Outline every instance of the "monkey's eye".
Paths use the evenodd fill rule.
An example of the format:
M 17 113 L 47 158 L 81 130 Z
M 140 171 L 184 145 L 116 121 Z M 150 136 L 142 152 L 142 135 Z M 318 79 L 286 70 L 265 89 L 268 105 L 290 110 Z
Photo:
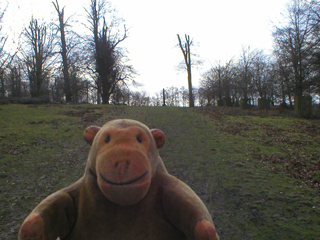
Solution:
M 110 135 L 108 135 L 105 140 L 106 143 L 109 143 L 111 138 Z
M 142 143 L 142 140 L 140 136 L 137 136 L 137 141 L 140 143 Z

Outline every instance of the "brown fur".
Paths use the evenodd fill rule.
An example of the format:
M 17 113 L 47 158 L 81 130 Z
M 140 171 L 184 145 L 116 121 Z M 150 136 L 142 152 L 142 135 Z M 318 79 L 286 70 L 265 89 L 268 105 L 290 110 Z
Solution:
M 84 176 L 72 185 L 49 196 L 38 205 L 26 219 L 22 225 L 19 234 L 19 240 L 31 239 L 36 240 L 54 240 L 58 238 L 72 240 L 125 240 L 156 239 L 171 240 L 188 239 L 215 240 L 219 239 L 207 209 L 197 195 L 185 184 L 167 172 L 159 155 L 158 149 L 164 145 L 165 139 L 164 135 L 161 131 L 156 129 L 150 130 L 144 125 L 136 121 L 130 120 L 117 120 L 106 123 L 101 129 L 95 126 L 87 128 L 84 134 L 85 140 L 92 145 L 89 154 Z

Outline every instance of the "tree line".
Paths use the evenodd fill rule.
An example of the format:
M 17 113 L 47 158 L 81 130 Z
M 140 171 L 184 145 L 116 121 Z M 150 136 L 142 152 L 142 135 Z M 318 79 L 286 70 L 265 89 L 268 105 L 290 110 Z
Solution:
M 123 20 L 114 15 L 108 2 L 104 0 L 88 0 L 88 5 L 85 9 L 85 22 L 79 23 L 74 23 L 72 18 L 65 19 L 66 7 L 60 7 L 58 0 L 51 2 L 56 14 L 54 22 L 44 22 L 32 17 L 28 26 L 22 30 L 16 52 L 12 53 L 6 51 L 9 45 L 8 38 L 9 33 L 3 32 L 3 20 L 7 8 L 1 9 L 0 20 L 1 24 L 0 31 L 0 98 L 10 97 L 15 98 L 28 97 L 49 99 L 58 102 L 87 102 L 108 104 L 113 94 L 126 86 L 128 82 L 134 83 L 135 70 L 129 63 L 125 49 L 119 45 L 128 37 L 128 31 Z M 77 33 L 73 29 L 81 29 L 82 34 Z
M 127 84 L 137 84 L 134 80 L 136 71 L 129 63 L 125 48 L 121 47 L 122 43 L 128 36 L 128 31 L 123 20 L 113 15 L 110 7 L 105 0 L 88 0 L 88 6 L 85 10 L 86 16 L 86 21 L 79 25 L 84 25 L 86 30 L 84 35 L 74 31 L 71 23 L 72 19 L 65 19 L 65 7 L 61 8 L 56 0 L 51 4 L 56 13 L 56 21 L 47 23 L 32 18 L 28 26 L 24 28 L 21 34 L 21 40 L 16 52 L 10 54 L 5 51 L 8 40 L 7 34 L 0 29 L 0 97 L 50 97 L 52 101 L 103 103 L 152 106 L 184 106 L 199 105 L 240 106 L 245 109 L 257 104 L 262 109 L 267 109 L 274 104 L 294 108 L 301 116 L 309 108 L 315 96 L 320 96 L 320 3 L 316 0 L 289 0 L 281 22 L 274 25 L 272 34 L 274 45 L 273 53 L 267 53 L 259 49 L 251 49 L 250 46 L 243 47 L 241 54 L 223 63 L 219 62 L 213 66 L 203 74 L 199 88 L 192 88 L 191 79 L 191 69 L 190 48 L 192 41 L 187 34 L 184 44 L 178 34 L 179 45 L 184 55 L 185 64 L 188 71 L 188 81 L 189 89 L 173 87 L 162 90 L 152 98 L 145 92 L 131 91 Z M 2 9 L 0 16 L 1 21 L 7 9 Z
M 295 0 L 291 0 L 287 5 L 286 10 L 283 14 L 283 18 L 282 23 L 274 25 L 273 34 L 274 49 L 272 54 L 266 54 L 263 50 L 255 49 L 253 50 L 248 47 L 243 47 L 241 54 L 238 58 L 234 58 L 224 63 L 219 62 L 205 73 L 201 82 L 200 92 L 207 105 L 216 104 L 220 106 L 241 106 L 248 109 L 253 104 L 258 105 L 262 109 L 267 109 L 273 104 L 278 104 L 284 107 L 290 107 L 294 109 L 298 115 L 310 115 L 310 111 L 313 97 L 320 95 L 320 6 L 319 1 Z
M 194 100 L 197 106 L 219 105 L 231 107 L 235 106 L 247 109 L 254 105 L 258 105 L 260 109 L 270 109 L 272 105 L 279 105 L 283 108 L 289 108 L 294 109 L 298 116 L 308 117 L 312 116 L 312 104 L 314 99 L 320 96 L 320 2 L 313 0 L 290 0 L 287 5 L 281 23 L 274 25 L 272 34 L 273 36 L 274 48 L 272 53 L 267 54 L 261 49 L 251 49 L 250 46 L 243 47 L 240 56 L 232 58 L 224 63 L 219 62 L 204 73 L 200 82 L 199 88 L 192 88 L 191 77 L 191 69 L 192 63 L 190 49 L 192 42 L 187 34 L 183 43 L 178 34 L 178 41 L 183 54 L 188 75 L 188 83 L 189 91 L 183 88 L 172 87 L 162 91 L 155 97 L 142 102 L 139 104 L 155 106 L 163 105 L 174 106 L 194 106 Z M 137 96 L 133 93 L 132 97 Z

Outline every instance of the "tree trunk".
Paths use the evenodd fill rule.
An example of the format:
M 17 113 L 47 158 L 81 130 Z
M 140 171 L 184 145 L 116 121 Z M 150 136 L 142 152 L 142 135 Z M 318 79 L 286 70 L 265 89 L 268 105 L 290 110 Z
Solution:
M 64 87 L 64 90 L 66 98 L 66 102 L 71 102 L 72 100 L 72 94 L 70 82 L 69 70 L 67 54 L 67 48 L 65 36 L 65 32 L 64 13 L 64 8 L 60 11 L 58 0 L 56 0 L 56 3 L 57 4 L 53 3 L 57 11 L 59 18 L 59 25 L 60 25 L 59 29 L 61 36 L 61 53 L 63 64 Z
M 4 73 L 2 70 L 0 73 L 1 88 L 1 93 L 0 98 L 4 98 L 5 96 L 5 90 L 4 77 Z
M 191 66 L 189 66 L 188 73 L 188 80 L 189 96 L 189 107 L 194 107 L 193 93 L 192 89 L 192 85 L 191 70 Z
M 184 56 L 186 66 L 187 70 L 188 78 L 189 99 L 189 107 L 194 107 L 193 92 L 192 87 L 192 83 L 191 66 L 191 59 L 190 48 L 191 44 L 190 37 L 189 35 L 185 35 L 186 40 L 185 45 L 183 48 L 182 43 L 179 34 L 177 34 L 180 47 Z
M 166 106 L 166 101 L 165 90 L 163 87 L 163 102 L 162 106 Z

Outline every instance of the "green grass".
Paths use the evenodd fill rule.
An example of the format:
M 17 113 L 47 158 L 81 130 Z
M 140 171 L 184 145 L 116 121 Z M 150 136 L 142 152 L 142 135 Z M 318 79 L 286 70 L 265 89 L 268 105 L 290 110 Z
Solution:
M 234 192 L 238 202 L 231 198 L 227 200 L 230 208 L 234 208 L 235 215 L 240 216 L 244 213 L 246 218 L 242 221 L 247 225 L 241 229 L 246 229 L 244 235 L 246 239 L 318 239 L 320 235 L 319 206 L 319 182 L 319 156 L 320 151 L 318 129 L 319 131 L 319 123 L 305 120 L 275 116 L 266 117 L 249 115 L 242 116 L 235 112 L 228 112 L 231 110 L 213 109 L 201 109 L 196 112 L 201 112 L 211 123 L 212 127 L 225 135 L 238 154 L 238 158 L 232 154 L 236 161 L 230 163 L 232 167 L 223 169 L 222 176 L 229 176 L 224 178 L 229 184 L 223 183 L 228 190 Z M 312 179 L 306 179 L 309 173 L 314 171 L 318 173 Z M 229 239 L 241 239 L 242 237 L 236 234 Z M 293 164 L 298 164 L 305 173 L 301 173 L 301 168 L 294 168 Z M 316 188 L 316 190 L 310 189 L 306 184 Z M 292 177 L 296 176 L 299 180 Z
M 195 109 L 167 107 L 136 107 L 114 106 L 72 105 L 41 105 L 37 106 L 15 105 L 0 106 L 0 115 L 2 130 L 0 134 L 0 187 L 0 239 L 16 239 L 19 226 L 27 215 L 40 201 L 51 193 L 72 183 L 82 176 L 89 147 L 84 141 L 82 135 L 85 128 L 91 124 L 100 125 L 109 120 L 119 118 L 130 118 L 138 120 L 153 128 L 160 128 L 166 135 L 166 143 L 160 154 L 169 172 L 189 184 L 204 201 L 212 215 L 218 231 L 222 239 L 301 239 L 305 240 L 320 239 L 320 202 L 319 191 L 315 185 L 319 172 L 315 171 L 311 183 L 292 174 L 298 171 L 291 166 L 298 163 L 312 166 L 319 162 L 319 122 L 269 115 L 258 116 L 249 112 L 234 112 L 234 110 L 220 108 L 212 109 Z

